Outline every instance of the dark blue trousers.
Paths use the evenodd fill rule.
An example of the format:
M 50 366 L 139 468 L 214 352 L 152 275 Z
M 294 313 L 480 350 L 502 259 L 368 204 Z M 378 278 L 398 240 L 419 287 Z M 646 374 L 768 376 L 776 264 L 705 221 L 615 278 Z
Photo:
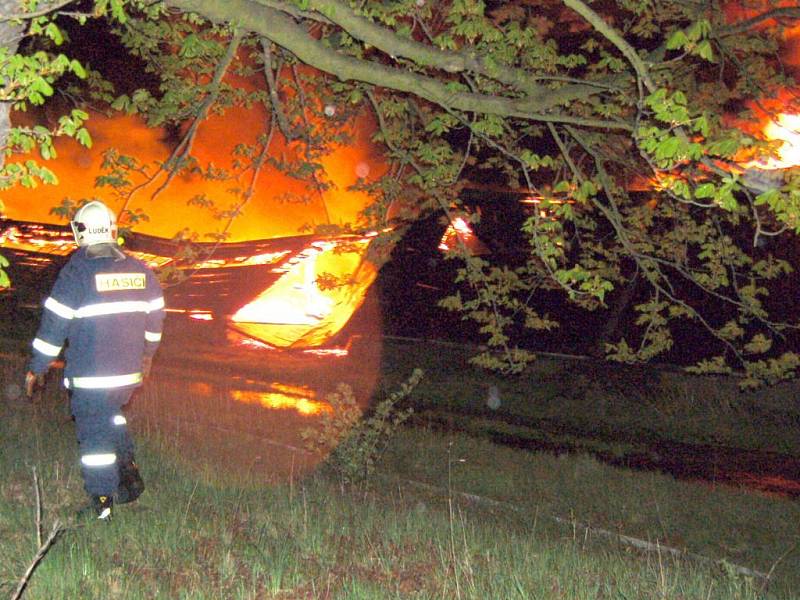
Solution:
M 128 432 L 127 423 L 121 409 L 129 400 L 134 389 L 133 387 L 113 389 L 75 389 L 71 391 L 71 411 L 75 420 L 81 463 L 81 471 L 86 492 L 90 495 L 106 495 L 111 496 L 116 492 L 119 481 L 119 465 L 133 459 L 134 445 Z

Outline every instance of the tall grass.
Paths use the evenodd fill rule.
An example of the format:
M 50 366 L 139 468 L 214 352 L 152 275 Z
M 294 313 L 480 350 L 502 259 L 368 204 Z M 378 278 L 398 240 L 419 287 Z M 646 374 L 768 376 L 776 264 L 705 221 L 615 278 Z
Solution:
M 0 473 L 0 596 L 13 590 L 36 551 L 34 466 L 41 481 L 45 529 L 58 517 L 69 527 L 31 576 L 25 597 L 34 599 L 313 598 L 565 598 L 705 598 L 719 599 L 792 598 L 796 587 L 797 560 L 790 554 L 775 570 L 776 578 L 765 591 L 761 579 L 745 577 L 714 563 L 658 552 L 640 552 L 580 529 L 579 522 L 663 542 L 765 570 L 798 539 L 798 506 L 789 501 L 675 482 L 667 477 L 616 470 L 584 457 L 555 458 L 500 448 L 462 436 L 413 431 L 397 437 L 380 465 L 384 476 L 365 487 L 346 487 L 310 472 L 271 483 L 255 474 L 252 464 L 202 452 L 195 430 L 175 430 L 166 419 L 132 419 L 139 444 L 137 457 L 149 487 L 138 502 L 118 508 L 111 524 L 76 519 L 73 514 L 85 501 L 77 466 L 73 426 L 65 409 L 63 393 L 52 383 L 38 404 L 29 404 L 8 393 L 19 374 L 18 365 L 0 368 Z M 460 491 L 493 498 L 517 507 L 466 500 Z M 187 402 L 181 417 L 187 422 L 198 409 Z M 261 444 L 263 456 L 279 453 L 278 445 Z M 409 478 L 431 484 L 429 489 L 404 482 Z M 145 390 L 156 403 L 159 386 Z

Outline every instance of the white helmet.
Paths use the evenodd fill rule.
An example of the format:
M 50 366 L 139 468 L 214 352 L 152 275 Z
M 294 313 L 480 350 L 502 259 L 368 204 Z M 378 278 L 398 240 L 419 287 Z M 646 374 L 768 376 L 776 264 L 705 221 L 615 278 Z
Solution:
M 102 243 L 117 243 L 117 231 L 116 216 L 106 205 L 99 201 L 91 201 L 78 210 L 70 223 L 76 243 L 82 247 Z

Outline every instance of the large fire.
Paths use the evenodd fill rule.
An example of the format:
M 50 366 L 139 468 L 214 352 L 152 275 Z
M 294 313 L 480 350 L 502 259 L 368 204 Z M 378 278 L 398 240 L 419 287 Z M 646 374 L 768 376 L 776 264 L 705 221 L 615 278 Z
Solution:
M 134 157 L 153 171 L 170 156 L 169 131 L 147 127 L 140 119 L 130 116 L 107 117 L 93 113 L 88 125 L 93 141 L 92 150 L 86 150 L 70 139 L 58 139 L 55 144 L 58 159 L 46 163 L 59 177 L 58 186 L 41 186 L 33 190 L 19 187 L 0 193 L 6 208 L 6 216 L 12 219 L 48 223 L 64 223 L 50 211 L 64 199 L 99 198 L 118 212 L 125 205 L 129 211 L 142 211 L 149 219 L 133 226 L 136 232 L 169 239 L 188 228 L 207 240 L 213 235 L 226 234 L 225 242 L 267 239 L 311 233 L 316 227 L 335 225 L 358 225 L 362 211 L 371 200 L 365 192 L 348 190 L 361 176 L 381 173 L 382 167 L 379 156 L 368 140 L 372 128 L 367 121 L 354 122 L 352 130 L 354 144 L 333 149 L 321 162 L 332 185 L 328 190 L 321 190 L 311 183 L 292 178 L 268 164 L 263 166 L 252 196 L 243 206 L 240 215 L 231 221 L 215 219 L 210 212 L 191 203 L 200 195 L 212 200 L 220 212 L 240 206 L 252 172 L 248 171 L 228 180 L 207 179 L 198 173 L 177 175 L 153 198 L 154 193 L 166 179 L 166 172 L 134 193 L 128 203 L 111 188 L 95 186 L 96 178 L 106 173 L 102 170 L 103 154 L 112 147 L 122 154 Z M 259 110 L 230 109 L 224 116 L 212 116 L 199 129 L 192 151 L 203 169 L 210 165 L 233 174 L 237 168 L 234 151 L 241 143 L 256 146 L 264 116 Z M 279 135 L 274 135 L 270 153 L 279 156 L 297 156 L 297 143 L 288 143 Z M 135 185 L 144 183 L 145 178 L 140 175 L 131 182 Z
M 278 281 L 260 294 L 257 298 L 237 311 L 231 318 L 233 327 L 246 334 L 282 347 L 302 347 L 319 346 L 338 332 L 352 315 L 350 307 L 359 306 L 377 274 L 376 267 L 362 258 L 370 242 L 369 237 L 346 240 L 316 241 L 281 268 L 284 272 Z
M 239 175 L 225 180 L 204 178 L 200 173 L 181 173 L 171 178 L 156 169 L 169 158 L 173 143 L 167 130 L 147 127 L 138 117 L 92 115 L 88 125 L 94 144 L 90 151 L 67 139 L 56 140 L 57 159 L 46 164 L 56 173 L 60 184 L 33 189 L 17 188 L 0 193 L 7 222 L 38 223 L 38 229 L 27 229 L 24 235 L 14 226 L 0 230 L 0 246 L 26 254 L 25 262 L 47 261 L 47 256 L 64 258 L 75 248 L 63 231 L 49 229 L 46 225 L 62 226 L 66 223 L 50 211 L 64 200 L 101 199 L 113 209 L 145 213 L 147 219 L 133 224 L 132 231 L 159 244 L 182 232 L 193 231 L 212 253 L 182 267 L 193 286 L 212 271 L 263 269 L 273 273 L 260 293 L 244 295 L 238 307 L 223 314 L 238 330 L 277 347 L 315 347 L 323 344 L 343 328 L 362 301 L 378 270 L 365 258 L 372 236 L 345 234 L 315 234 L 319 227 L 330 233 L 338 226 L 348 230 L 362 225 L 361 213 L 371 200 L 365 192 L 349 189 L 360 180 L 380 175 L 384 168 L 379 154 L 368 139 L 374 127 L 365 119 L 355 119 L 349 126 L 353 144 L 337 147 L 321 159 L 327 188 L 289 176 L 265 163 L 249 197 L 246 193 L 254 171 L 242 169 L 236 158 L 236 148 L 245 143 L 258 148 L 258 137 L 269 120 L 263 109 L 232 108 L 224 116 L 212 115 L 200 126 L 192 151 L 202 169 L 212 166 Z M 156 177 L 149 184 L 143 173 L 134 173 L 133 185 L 142 187 L 126 199 L 113 188 L 95 186 L 96 179 L 105 173 L 102 167 L 104 153 L 113 148 L 123 155 L 133 156 Z M 169 252 L 137 244 L 129 247 L 136 255 L 159 269 L 176 264 Z M 288 142 L 277 132 L 272 138 L 269 154 L 285 161 L 303 153 L 299 142 Z M 170 307 L 196 318 L 213 319 L 215 310 L 179 299 Z M 211 200 L 217 213 L 239 209 L 240 215 L 232 219 L 215 219 L 213 213 L 196 205 L 199 195 Z M 226 248 L 237 244 L 245 249 L 232 255 Z M 217 247 L 210 240 L 222 235 L 225 241 Z M 244 251 L 251 242 L 260 249 Z

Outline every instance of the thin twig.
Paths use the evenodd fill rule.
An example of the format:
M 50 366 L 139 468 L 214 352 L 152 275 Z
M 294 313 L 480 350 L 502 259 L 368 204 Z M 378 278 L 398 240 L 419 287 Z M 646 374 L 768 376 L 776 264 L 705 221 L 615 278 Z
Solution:
M 306 114 L 307 101 L 301 78 L 295 65 L 290 66 L 299 100 L 299 114 L 303 124 L 302 136 L 304 139 L 304 156 L 307 163 L 312 164 L 314 162 L 311 155 L 312 142 L 312 136 L 311 125 Z M 324 193 L 326 186 L 320 179 L 317 173 L 318 168 L 314 167 L 311 172 L 311 178 L 318 195 L 324 211 L 327 224 L 332 224 L 330 213 L 326 201 Z
M 748 19 L 720 28 L 720 35 L 724 36 L 733 35 L 744 32 L 760 24 L 767 20 L 772 19 L 779 21 L 784 19 L 792 21 L 800 17 L 800 7 L 794 6 L 788 6 L 772 9 L 756 15 Z
M 268 89 L 270 102 L 274 114 L 277 119 L 278 124 L 283 134 L 287 141 L 293 141 L 297 136 L 290 125 L 287 117 L 284 111 L 280 100 L 276 74 L 279 76 L 282 66 L 280 62 L 273 73 L 272 58 L 270 45 L 271 41 L 261 38 L 260 43 L 262 50 L 263 70 Z
M 207 116 L 210 109 L 221 93 L 223 78 L 234 59 L 244 35 L 242 31 L 237 29 L 234 32 L 225 54 L 217 65 L 213 78 L 210 83 L 208 93 L 197 110 L 191 124 L 186 133 L 162 167 L 161 171 L 167 171 L 167 176 L 165 180 L 151 195 L 151 200 L 159 194 L 169 185 L 190 153 L 198 130 L 201 123 Z
M 33 470 L 33 475 L 36 501 L 35 522 L 37 541 L 37 547 L 41 547 L 43 542 L 42 519 L 42 504 L 40 488 L 36 467 L 34 465 Z
M 46 555 L 64 529 L 61 525 L 60 521 L 56 520 L 46 541 L 40 546 L 38 551 L 21 580 L 11 600 L 19 600 L 27 586 L 36 568 Z
M 774 562 L 769 570 L 766 575 L 762 587 L 762 593 L 766 592 L 768 586 L 771 581 L 772 576 L 775 570 L 780 563 L 790 554 L 797 548 L 800 543 L 800 541 L 797 541 Z

